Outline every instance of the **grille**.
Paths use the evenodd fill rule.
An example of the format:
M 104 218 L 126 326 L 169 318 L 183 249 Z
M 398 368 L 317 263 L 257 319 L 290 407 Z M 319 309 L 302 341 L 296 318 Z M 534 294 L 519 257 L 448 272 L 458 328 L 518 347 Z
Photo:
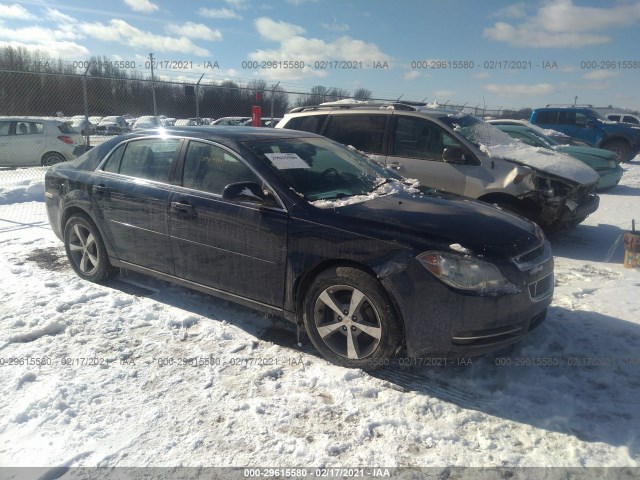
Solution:
M 552 273 L 541 279 L 529 285 L 529 290 L 530 296 L 533 301 L 539 301 L 544 299 L 551 295 L 553 291 L 554 283 L 554 278 Z

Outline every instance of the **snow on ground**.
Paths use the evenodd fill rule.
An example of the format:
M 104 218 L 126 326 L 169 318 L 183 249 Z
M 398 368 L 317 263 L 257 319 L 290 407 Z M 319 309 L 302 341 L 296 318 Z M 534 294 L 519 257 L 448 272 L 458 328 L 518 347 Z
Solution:
M 634 219 L 640 220 L 640 161 L 639 157 L 627 168 L 621 185 L 601 196 L 601 208 L 572 233 L 551 238 L 556 256 L 556 294 L 545 324 L 518 345 L 465 364 L 406 366 L 403 359 L 375 374 L 329 365 L 317 356 L 304 338 L 302 349 L 296 345 L 295 331 L 284 323 L 230 303 L 139 275 L 125 274 L 110 287 L 81 281 L 68 266 L 62 244 L 50 231 L 42 201 L 24 201 L 27 190 L 37 190 L 36 183 L 14 180 L 22 195 L 13 197 L 5 183 L 1 195 L 15 200 L 0 204 L 0 396 L 0 466 L 443 466 L 640 466 L 640 272 L 623 268 L 621 244 L 608 262 L 603 262 L 609 248 Z

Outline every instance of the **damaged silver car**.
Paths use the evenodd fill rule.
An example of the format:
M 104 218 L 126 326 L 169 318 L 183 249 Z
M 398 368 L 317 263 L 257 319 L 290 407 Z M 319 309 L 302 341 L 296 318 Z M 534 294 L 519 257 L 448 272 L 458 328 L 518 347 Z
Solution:
M 599 198 L 595 193 L 599 176 L 594 170 L 569 156 L 528 146 L 472 115 L 453 110 L 401 104 L 359 103 L 332 103 L 316 106 L 294 108 L 276 127 L 318 133 L 367 153 L 375 160 L 404 177 L 417 179 L 424 185 L 487 202 L 529 218 L 546 229 L 563 229 L 575 227 L 598 208 Z

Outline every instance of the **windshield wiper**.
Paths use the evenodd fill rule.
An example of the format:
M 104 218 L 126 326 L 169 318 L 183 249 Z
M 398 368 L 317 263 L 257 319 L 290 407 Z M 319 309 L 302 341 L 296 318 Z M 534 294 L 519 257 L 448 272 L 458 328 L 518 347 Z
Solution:
M 392 178 L 386 178 L 375 186 L 372 191 L 374 191 L 386 184 L 391 182 L 393 181 L 397 181 L 396 179 Z

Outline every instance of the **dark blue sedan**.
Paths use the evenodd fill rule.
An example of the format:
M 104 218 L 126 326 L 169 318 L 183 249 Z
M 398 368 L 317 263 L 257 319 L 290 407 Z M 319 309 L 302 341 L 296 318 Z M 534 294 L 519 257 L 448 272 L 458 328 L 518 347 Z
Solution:
M 312 343 L 325 358 L 337 364 L 365 368 L 379 367 L 404 348 L 409 356 L 471 356 L 515 342 L 542 322 L 553 293 L 553 260 L 548 242 L 536 224 L 490 205 L 412 185 L 356 152 L 325 138 L 304 132 L 238 127 L 172 127 L 166 129 L 138 132 L 111 139 L 75 160 L 54 166 L 46 174 L 46 206 L 53 231 L 63 240 L 70 263 L 79 277 L 99 283 L 119 268 L 135 270 L 264 311 L 280 315 L 305 328 Z

